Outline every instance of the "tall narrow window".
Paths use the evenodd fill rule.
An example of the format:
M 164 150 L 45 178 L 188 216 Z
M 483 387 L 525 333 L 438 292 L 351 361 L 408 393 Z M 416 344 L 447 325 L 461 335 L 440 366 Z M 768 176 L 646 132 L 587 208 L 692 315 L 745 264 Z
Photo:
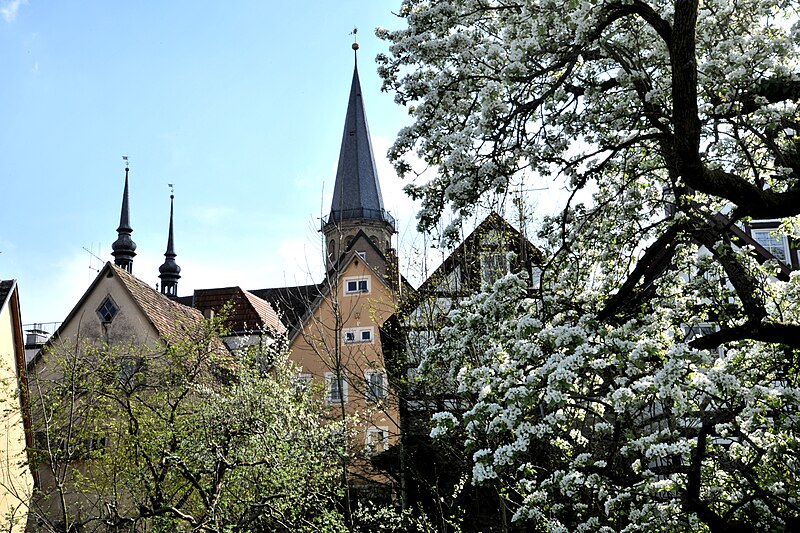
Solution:
M 499 279 L 508 273 L 509 269 L 507 258 L 505 254 L 499 251 L 487 251 L 482 253 L 480 257 L 481 265 L 481 270 L 482 280 L 488 284 L 493 284 Z
M 387 395 L 386 378 L 383 370 L 370 370 L 365 373 L 366 381 L 366 398 L 368 401 L 375 402 L 381 401 L 385 399 Z
M 367 453 L 371 455 L 385 451 L 388 447 L 388 427 L 373 427 L 367 429 L 366 434 L 365 445 Z
M 328 404 L 343 403 L 347 401 L 347 383 L 343 375 L 339 375 L 329 372 L 325 374 L 326 390 L 326 400 Z

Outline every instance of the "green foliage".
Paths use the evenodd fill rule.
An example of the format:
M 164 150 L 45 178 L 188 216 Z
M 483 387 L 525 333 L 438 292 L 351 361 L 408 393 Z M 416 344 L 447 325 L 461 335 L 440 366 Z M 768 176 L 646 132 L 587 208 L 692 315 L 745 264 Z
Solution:
M 44 357 L 31 387 L 34 407 L 34 423 L 38 436 L 35 454 L 41 482 L 33 509 L 39 516 L 42 529 L 64 531 L 73 525 L 100 531 L 118 528 L 152 528 L 157 531 L 341 531 L 344 527 L 338 504 L 342 494 L 337 465 L 339 451 L 332 436 L 338 431 L 335 423 L 321 424 L 320 404 L 311 392 L 297 390 L 292 381 L 298 370 L 288 361 L 285 340 L 273 340 L 262 354 L 241 350 L 234 356 L 221 347 L 218 323 L 211 322 L 185 339 L 173 339 L 164 346 L 77 344 L 70 349 L 54 349 Z M 266 360 L 274 362 L 268 370 L 261 363 Z

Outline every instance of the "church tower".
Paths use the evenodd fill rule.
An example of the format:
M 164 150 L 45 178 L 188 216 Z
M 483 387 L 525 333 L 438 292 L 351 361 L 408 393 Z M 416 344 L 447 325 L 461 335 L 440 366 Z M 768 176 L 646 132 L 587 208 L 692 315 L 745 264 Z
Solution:
M 132 231 L 129 218 L 129 196 L 128 175 L 129 169 L 126 156 L 125 176 L 125 180 L 121 212 L 119 228 L 117 228 L 118 236 L 117 240 L 112 245 L 112 253 L 116 265 L 132 274 L 132 263 L 135 256 L 136 245 L 131 237 Z
M 169 297 L 177 297 L 177 287 L 181 269 L 175 261 L 176 255 L 174 248 L 173 225 L 174 194 L 170 194 L 170 212 L 168 236 L 167 249 L 165 253 L 165 261 L 159 268 L 161 283 L 161 293 Z
M 325 238 L 328 260 L 333 262 L 343 253 L 359 230 L 363 231 L 382 252 L 386 253 L 391 247 L 391 238 L 395 231 L 395 220 L 384 208 L 362 97 L 357 67 L 357 56 L 358 44 L 354 43 L 352 47 L 356 56 L 352 81 L 330 213 L 323 221 L 321 230 Z

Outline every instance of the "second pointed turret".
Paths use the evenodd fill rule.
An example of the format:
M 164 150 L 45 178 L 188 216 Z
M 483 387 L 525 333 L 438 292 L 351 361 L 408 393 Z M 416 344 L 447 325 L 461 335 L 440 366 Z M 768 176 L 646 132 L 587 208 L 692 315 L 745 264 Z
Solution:
M 174 248 L 173 221 L 174 207 L 174 194 L 170 194 L 170 212 L 168 236 L 167 249 L 165 253 L 165 261 L 159 268 L 161 283 L 161 294 L 172 297 L 177 296 L 177 285 L 180 278 L 181 267 L 175 262 L 176 254 Z

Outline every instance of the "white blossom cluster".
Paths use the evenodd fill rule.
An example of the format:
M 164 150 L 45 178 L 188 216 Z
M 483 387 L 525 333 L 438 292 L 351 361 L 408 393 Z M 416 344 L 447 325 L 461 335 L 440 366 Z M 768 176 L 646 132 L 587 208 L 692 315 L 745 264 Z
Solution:
M 411 113 L 415 123 L 401 131 L 389 154 L 402 174 L 411 171 L 405 156 L 416 155 L 439 171 L 430 182 L 409 184 L 406 191 L 423 201 L 420 225 L 431 228 L 447 205 L 463 215 L 486 193 L 506 193 L 510 185 L 560 175 L 570 191 L 591 190 L 594 196 L 587 206 L 570 201 L 559 217 L 545 220 L 540 236 L 548 255 L 539 292 L 532 299 L 525 276 L 510 275 L 451 310 L 440 340 L 427 350 L 419 374 L 454 385 L 468 407 L 434 417 L 433 437 L 462 431 L 473 460 L 473 482 L 503 486 L 517 519 L 548 531 L 721 531 L 734 526 L 744 531 L 800 529 L 798 462 L 800 353 L 774 333 L 800 325 L 800 275 L 784 276 L 777 261 L 757 262 L 751 248 L 733 239 L 739 212 L 798 190 L 800 43 L 796 0 L 711 0 L 697 3 L 662 0 L 405 0 L 399 12 L 408 28 L 378 32 L 391 46 L 389 55 L 378 57 L 384 84 Z M 781 229 L 799 239 L 798 218 L 789 217 Z M 776 201 L 784 216 L 800 212 Z

